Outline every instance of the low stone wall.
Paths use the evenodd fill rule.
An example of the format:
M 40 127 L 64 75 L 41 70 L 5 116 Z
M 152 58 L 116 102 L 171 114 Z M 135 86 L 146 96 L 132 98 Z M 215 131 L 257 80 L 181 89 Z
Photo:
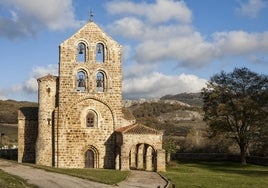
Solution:
M 232 155 L 224 153 L 177 153 L 171 156 L 172 160 L 191 161 L 225 161 L 240 162 L 240 156 L 238 155 Z M 249 156 L 247 157 L 246 158 L 247 162 L 250 163 L 255 164 L 268 166 L 268 157 Z

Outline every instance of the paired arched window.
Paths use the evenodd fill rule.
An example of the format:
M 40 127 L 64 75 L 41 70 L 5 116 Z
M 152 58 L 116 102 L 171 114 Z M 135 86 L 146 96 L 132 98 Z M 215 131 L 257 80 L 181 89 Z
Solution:
M 77 56 L 78 62 L 86 62 L 86 47 L 85 43 L 81 42 L 80 42 L 77 47 Z
M 88 88 L 88 85 L 92 85 L 88 83 L 88 77 L 87 73 L 83 70 L 81 70 L 77 72 L 76 79 L 76 90 L 80 92 L 85 92 L 86 90 L 90 91 L 86 88 Z M 95 87 L 96 87 L 95 91 L 101 93 L 107 91 L 107 81 L 106 74 L 102 71 L 98 71 L 96 75 L 96 80 Z
M 86 117 L 86 126 L 89 127 L 97 127 L 98 123 L 98 118 L 96 112 L 92 111 L 89 111 Z
M 79 71 L 77 74 L 77 91 L 82 91 L 82 92 L 86 90 L 87 84 L 87 74 L 83 71 Z
M 77 46 L 77 61 L 80 62 L 86 62 L 86 57 L 87 49 L 86 51 L 87 47 L 86 44 L 83 42 L 79 42 Z M 105 60 L 105 47 L 103 43 L 97 43 L 96 46 L 96 62 L 101 63 L 103 63 Z
M 96 62 L 100 63 L 104 62 L 105 56 L 105 49 L 103 44 L 101 43 L 97 43 L 96 48 Z

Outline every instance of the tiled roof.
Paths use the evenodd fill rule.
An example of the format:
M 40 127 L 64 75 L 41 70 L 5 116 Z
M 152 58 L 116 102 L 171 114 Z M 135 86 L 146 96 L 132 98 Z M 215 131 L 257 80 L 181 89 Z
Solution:
M 163 132 L 146 126 L 141 124 L 134 124 L 132 125 L 127 126 L 123 127 L 122 127 L 116 130 L 116 132 L 121 132 L 123 134 L 155 134 L 159 135 L 163 134 Z

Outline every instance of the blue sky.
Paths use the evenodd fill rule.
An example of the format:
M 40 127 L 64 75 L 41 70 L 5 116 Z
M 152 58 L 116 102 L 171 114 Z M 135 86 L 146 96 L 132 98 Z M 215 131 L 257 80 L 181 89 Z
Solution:
M 184 92 L 199 92 L 211 76 L 222 71 L 230 72 L 236 67 L 246 67 L 255 72 L 268 75 L 268 0 L 152 0 L 103 0 L 99 1 L 91 0 L 0 0 L 0 54 L 1 58 L 0 87 L 0 99 L 5 100 L 7 99 L 37 101 L 37 83 L 36 79 L 49 73 L 57 75 L 58 59 L 58 48 L 59 44 L 75 33 L 78 29 L 88 22 L 91 9 L 94 13 L 94 22 L 123 46 L 123 92 L 124 98 L 157 98 L 169 94 L 176 94 Z

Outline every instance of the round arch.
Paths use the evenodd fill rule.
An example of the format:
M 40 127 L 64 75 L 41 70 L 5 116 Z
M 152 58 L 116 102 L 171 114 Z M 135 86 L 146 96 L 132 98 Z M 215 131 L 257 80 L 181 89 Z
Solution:
M 130 148 L 129 155 L 129 168 L 132 169 L 136 169 L 150 171 L 155 171 L 156 169 L 156 151 L 153 146 L 146 143 L 138 143 L 134 145 Z
M 83 151 L 84 159 L 85 168 L 99 168 L 99 153 L 96 147 L 92 145 L 89 145 L 88 147 L 87 145 Z
M 79 103 L 85 101 L 83 100 L 91 99 L 95 100 L 105 105 L 110 110 L 113 120 L 113 129 L 115 129 L 115 125 L 117 124 L 117 119 L 116 114 L 112 108 L 109 104 L 109 103 L 103 100 L 96 96 L 83 96 L 71 104 L 65 112 L 63 122 L 63 126 L 65 126 L 65 129 L 68 123 L 68 114 L 70 113 L 71 109 L 73 109 L 75 105 L 78 105 Z

